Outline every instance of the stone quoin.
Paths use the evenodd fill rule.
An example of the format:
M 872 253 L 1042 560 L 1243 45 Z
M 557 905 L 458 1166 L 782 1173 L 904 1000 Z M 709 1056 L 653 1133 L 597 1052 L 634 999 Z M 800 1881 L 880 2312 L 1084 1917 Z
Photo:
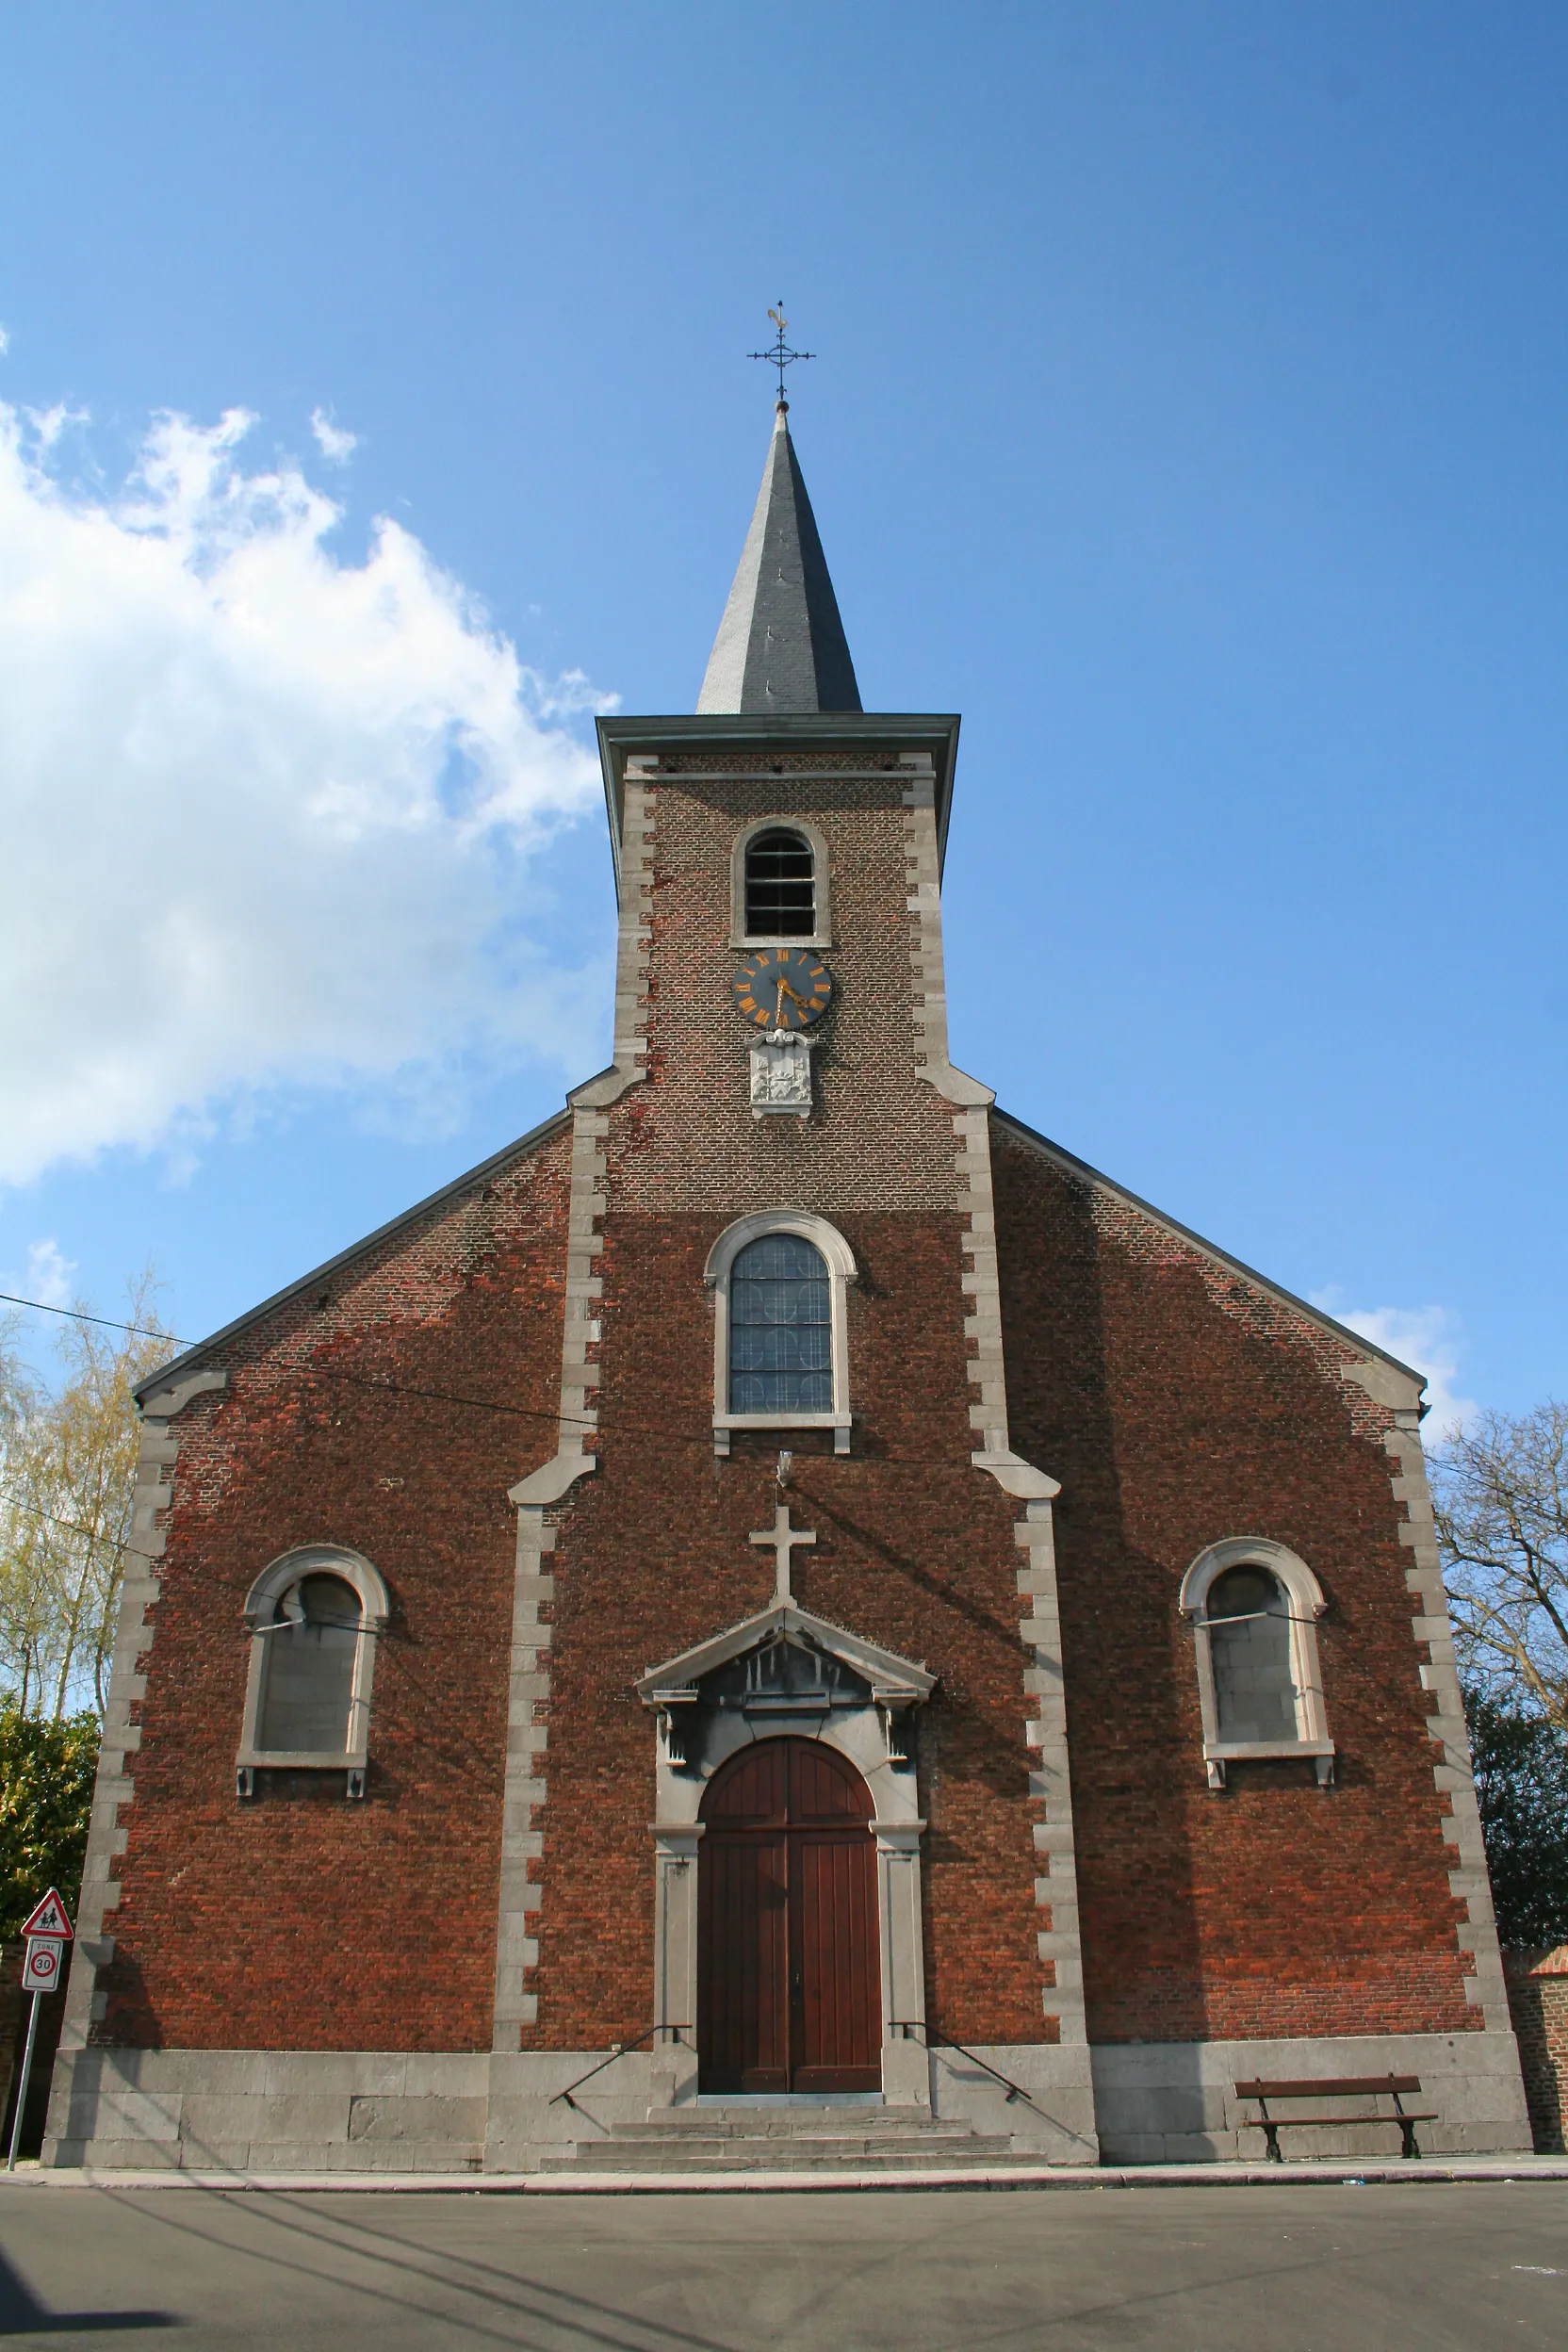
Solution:
M 1079 2164 L 1262 2152 L 1238 2080 L 1419 2077 L 1428 2153 L 1529 2146 L 1422 1461 L 1420 1377 L 1007 1116 L 948 1055 L 939 890 L 960 726 L 956 716 L 866 712 L 781 400 L 757 507 L 694 717 L 606 718 L 598 728 L 620 915 L 612 1063 L 535 1132 L 168 1365 L 144 1385 L 139 1500 L 44 2161 L 58 2165 L 521 2171 L 596 2161 L 592 2148 L 707 2148 L 701 2134 L 858 2115 L 868 2146 Z M 1389 2152 L 1375 2107 L 1312 2152 Z

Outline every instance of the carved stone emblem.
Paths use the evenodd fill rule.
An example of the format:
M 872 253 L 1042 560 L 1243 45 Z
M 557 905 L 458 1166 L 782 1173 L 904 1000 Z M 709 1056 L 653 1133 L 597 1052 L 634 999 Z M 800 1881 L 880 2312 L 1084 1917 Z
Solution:
M 754 1118 L 759 1119 L 770 1114 L 787 1114 L 808 1118 L 812 1105 L 810 1064 L 811 1046 L 803 1037 L 784 1031 L 773 1031 L 750 1048 L 751 1104 Z

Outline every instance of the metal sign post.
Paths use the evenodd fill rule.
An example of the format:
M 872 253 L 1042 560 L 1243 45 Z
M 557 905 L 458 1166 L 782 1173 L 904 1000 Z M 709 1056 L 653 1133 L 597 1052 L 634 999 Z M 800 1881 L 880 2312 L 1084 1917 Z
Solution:
M 41 1998 L 44 1993 L 57 1991 L 63 1981 L 65 1953 L 74 1933 L 58 1892 L 52 1888 L 22 1927 L 27 1945 L 21 1987 L 31 1993 L 32 1999 L 9 2144 L 7 2169 L 13 2172 L 16 2166 L 35 2048 Z

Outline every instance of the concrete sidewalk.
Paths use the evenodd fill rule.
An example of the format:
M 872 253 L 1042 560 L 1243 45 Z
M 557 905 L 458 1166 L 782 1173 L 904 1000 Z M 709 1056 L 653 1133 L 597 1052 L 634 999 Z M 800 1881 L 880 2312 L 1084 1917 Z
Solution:
M 275 2193 L 352 2193 L 575 2197 L 1044 2189 L 1048 2190 L 1250 2188 L 1568 2181 L 1568 2156 L 1520 2155 L 1453 2158 L 1242 2162 L 1130 2166 L 1013 2166 L 998 2170 L 933 2168 L 900 2172 L 807 2172 L 521 2174 L 468 2172 L 247 2173 L 194 2169 L 43 2168 L 34 2162 L 0 2175 L 0 2186 L 68 2192 L 74 2189 L 162 2190 L 178 2188 Z

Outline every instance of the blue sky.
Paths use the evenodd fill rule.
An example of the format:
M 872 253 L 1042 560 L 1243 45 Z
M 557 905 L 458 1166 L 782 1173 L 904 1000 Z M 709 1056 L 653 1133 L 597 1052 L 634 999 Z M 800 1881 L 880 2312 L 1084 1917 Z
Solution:
M 945 893 L 955 1053 L 1022 1117 L 1222 1245 L 1434 1367 L 1452 1395 L 1514 1410 L 1565 1390 L 1563 792 L 1568 16 L 1531 5 L 289 5 L 202 8 L 9 10 L 0 190 L 0 398 L 14 411 L 0 578 L 1 888 L 0 1285 L 112 1302 L 150 1257 L 174 1329 L 198 1337 L 546 1116 L 607 1043 L 611 867 L 583 748 L 596 696 L 642 711 L 691 709 L 749 512 L 770 425 L 766 310 L 781 294 L 801 344 L 792 418 L 868 708 L 961 710 L 965 729 Z

